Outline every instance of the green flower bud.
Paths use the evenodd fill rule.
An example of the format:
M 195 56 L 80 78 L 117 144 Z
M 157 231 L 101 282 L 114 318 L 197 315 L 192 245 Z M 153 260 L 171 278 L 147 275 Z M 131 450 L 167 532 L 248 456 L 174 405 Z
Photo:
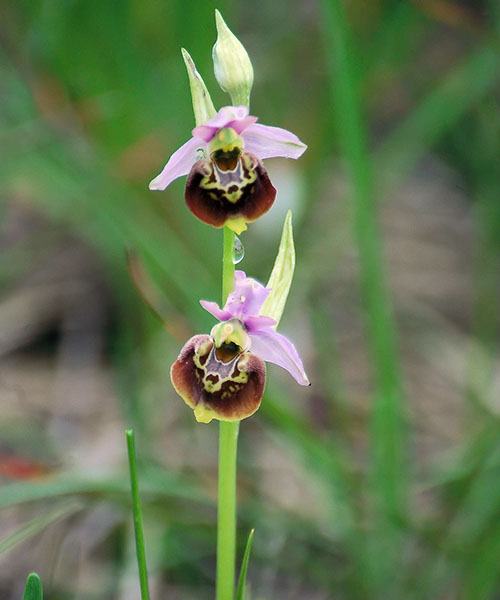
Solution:
M 253 68 L 249 57 L 244 47 L 238 39 L 230 30 L 227 26 L 218 10 L 216 10 L 216 24 L 218 36 L 214 46 L 212 55 L 213 59 L 215 76 L 221 88 L 230 95 L 233 106 L 243 105 L 249 106 L 251 89 L 253 84 Z
M 209 93 L 201 76 L 197 70 L 194 62 L 188 52 L 183 47 L 181 50 L 187 71 L 189 80 L 194 114 L 196 125 L 202 125 L 215 116 L 216 112 Z

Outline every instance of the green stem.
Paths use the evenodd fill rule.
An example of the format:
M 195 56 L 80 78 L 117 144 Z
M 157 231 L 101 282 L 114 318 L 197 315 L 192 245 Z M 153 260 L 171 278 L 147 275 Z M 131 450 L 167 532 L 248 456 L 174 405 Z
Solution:
M 236 470 L 237 446 L 239 427 L 239 421 L 235 423 L 220 421 L 219 450 L 219 473 L 218 496 L 218 526 L 217 549 L 217 575 L 216 596 L 217 600 L 232 600 L 234 596 L 236 544 Z
M 130 472 L 130 477 L 132 496 L 135 537 L 136 543 L 136 550 L 138 565 L 140 582 L 141 596 L 141 600 L 149 600 L 149 595 L 148 578 L 146 562 L 144 537 L 141 507 L 139 493 L 137 469 L 136 454 L 134 436 L 133 430 L 129 429 L 126 433 Z
M 221 421 L 219 433 L 219 465 L 218 498 L 217 560 L 216 591 L 216 600 L 234 600 L 235 575 L 236 537 L 236 479 L 237 445 L 239 426 L 239 422 L 234 423 Z M 233 290 L 234 282 L 234 267 L 233 260 L 234 232 L 224 227 L 223 259 L 222 298 L 224 304 L 229 293 Z
M 234 232 L 225 226 L 223 232 L 223 256 L 222 263 L 223 261 L 222 284 L 222 305 L 224 305 L 228 295 L 234 290 L 234 277 L 235 267 L 233 261 L 233 256 L 235 236 Z

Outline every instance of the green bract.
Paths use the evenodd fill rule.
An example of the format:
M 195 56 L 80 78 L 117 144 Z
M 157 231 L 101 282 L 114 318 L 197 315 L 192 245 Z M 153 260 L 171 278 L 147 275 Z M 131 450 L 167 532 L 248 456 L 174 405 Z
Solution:
M 192 99 L 193 109 L 196 125 L 202 125 L 215 116 L 216 112 L 211 97 L 201 76 L 197 70 L 194 62 L 188 52 L 183 47 L 181 50 L 188 74 Z
M 283 313 L 293 277 L 295 265 L 295 251 L 293 238 L 292 221 L 292 214 L 289 209 L 285 218 L 280 244 L 273 268 L 268 282 L 266 286 L 271 291 L 261 309 L 261 314 L 271 317 L 276 321 L 277 326 Z

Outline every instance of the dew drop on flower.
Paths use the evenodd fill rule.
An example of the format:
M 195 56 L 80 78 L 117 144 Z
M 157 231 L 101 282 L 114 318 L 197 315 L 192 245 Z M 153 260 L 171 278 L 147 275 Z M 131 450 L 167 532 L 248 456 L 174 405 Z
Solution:
M 241 241 L 237 235 L 235 235 L 234 242 L 233 251 L 233 255 L 232 260 L 233 264 L 237 264 L 241 262 L 243 259 L 245 254 L 245 250 L 243 245 Z

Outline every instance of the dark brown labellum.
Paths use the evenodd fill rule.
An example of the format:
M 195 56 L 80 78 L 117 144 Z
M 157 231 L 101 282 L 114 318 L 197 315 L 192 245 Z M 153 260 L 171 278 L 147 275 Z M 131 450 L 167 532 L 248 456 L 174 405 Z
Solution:
M 266 370 L 264 361 L 247 351 L 234 354 L 226 362 L 220 358 L 220 354 L 216 349 L 212 338 L 207 335 L 197 335 L 187 341 L 171 370 L 171 377 L 175 390 L 193 410 L 198 421 L 209 422 L 214 418 L 227 421 L 238 421 L 251 415 L 259 408 L 265 387 Z
M 254 154 L 242 152 L 236 160 L 231 156 L 219 156 L 216 161 L 205 159 L 197 161 L 193 166 L 189 174 L 186 185 L 185 196 L 187 205 L 193 214 L 203 222 L 218 228 L 223 227 L 228 220 L 241 218 L 246 222 L 254 221 L 267 212 L 275 200 L 276 192 L 261 161 Z

